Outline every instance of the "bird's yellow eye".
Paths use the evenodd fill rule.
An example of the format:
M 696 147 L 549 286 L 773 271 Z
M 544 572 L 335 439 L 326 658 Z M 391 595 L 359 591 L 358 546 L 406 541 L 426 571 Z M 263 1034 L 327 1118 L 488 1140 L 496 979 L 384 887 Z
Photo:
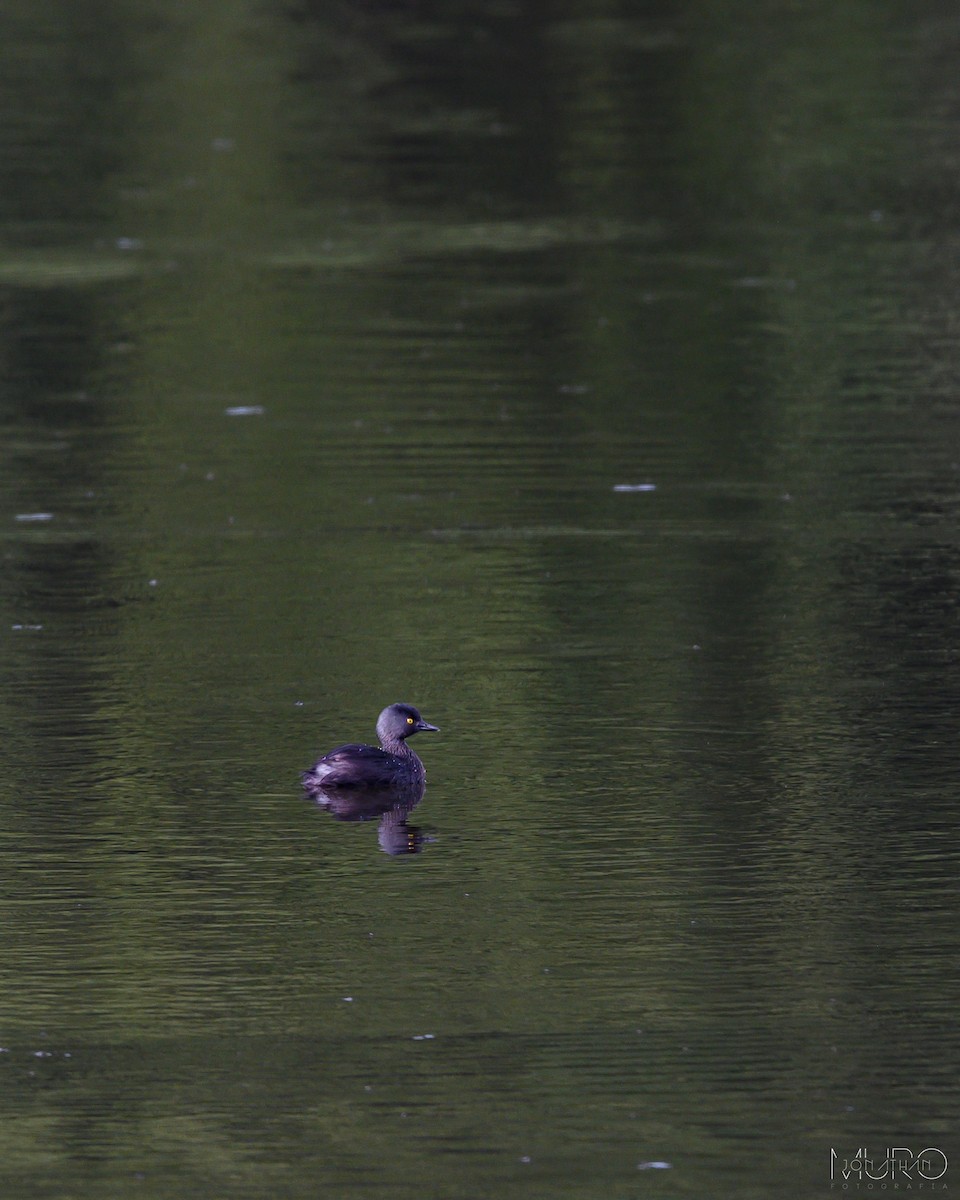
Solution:
M 410 717 L 407 717 L 406 720 L 407 724 L 410 725 L 414 724 L 414 718 Z

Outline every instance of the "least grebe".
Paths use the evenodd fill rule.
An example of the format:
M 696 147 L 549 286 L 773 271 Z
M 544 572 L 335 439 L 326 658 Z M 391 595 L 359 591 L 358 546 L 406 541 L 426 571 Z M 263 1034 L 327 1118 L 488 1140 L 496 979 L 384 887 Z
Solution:
M 385 708 L 379 716 L 376 729 L 381 748 L 360 744 L 347 744 L 336 748 L 321 758 L 302 778 L 304 787 L 311 793 L 329 788 L 419 786 L 421 791 L 426 772 L 420 759 L 406 743 L 407 738 L 418 732 L 439 731 L 438 727 L 425 721 L 417 709 L 408 704 L 396 703 Z

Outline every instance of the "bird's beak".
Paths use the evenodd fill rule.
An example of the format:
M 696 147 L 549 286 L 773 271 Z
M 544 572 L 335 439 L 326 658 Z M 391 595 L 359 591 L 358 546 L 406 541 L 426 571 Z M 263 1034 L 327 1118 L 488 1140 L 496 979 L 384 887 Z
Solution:
M 439 732 L 439 727 L 420 719 L 415 727 L 417 732 L 426 732 L 428 731 Z

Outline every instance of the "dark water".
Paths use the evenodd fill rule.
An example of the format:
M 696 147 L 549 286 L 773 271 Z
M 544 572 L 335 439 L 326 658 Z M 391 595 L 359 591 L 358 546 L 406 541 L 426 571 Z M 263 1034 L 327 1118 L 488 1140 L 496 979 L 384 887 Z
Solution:
M 813 1197 L 831 1192 L 830 1152 L 938 1149 L 951 1164 L 885 1178 L 941 1190 L 957 1163 L 960 483 L 956 15 L 950 4 L 742 5 L 208 5 L 194 13 L 131 0 L 99 6 L 12 5 L 0 23 L 0 406 L 3 452 L 0 697 L 5 765 L 0 791 L 0 1191 L 28 1197 Z M 300 796 L 298 772 L 335 743 L 372 737 L 377 712 L 397 698 L 415 703 L 443 732 L 417 739 L 429 773 L 427 795 L 408 817 L 415 855 L 386 855 L 376 822 L 340 822 Z

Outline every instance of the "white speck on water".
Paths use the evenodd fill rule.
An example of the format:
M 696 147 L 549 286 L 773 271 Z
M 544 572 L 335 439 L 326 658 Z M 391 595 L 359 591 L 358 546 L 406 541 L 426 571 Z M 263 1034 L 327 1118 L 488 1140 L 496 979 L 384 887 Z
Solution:
M 672 1164 L 666 1161 L 655 1160 L 638 1163 L 637 1170 L 643 1170 L 654 1169 L 659 1170 L 672 1169 Z
M 418 1041 L 429 1040 L 434 1040 L 436 1035 L 432 1033 L 425 1033 L 427 1034 L 413 1035 L 412 1040 Z
M 11 626 L 12 631 L 39 631 L 43 629 L 43 624 L 16 623 Z
M 264 407 L 260 405 L 240 405 L 227 407 L 224 411 L 227 416 L 250 416 L 263 415 L 265 411 Z
M 523 1164 L 528 1164 L 532 1163 L 532 1157 L 528 1155 L 521 1155 L 519 1161 Z
M 116 239 L 116 248 L 120 250 L 129 252 L 139 250 L 143 248 L 143 240 L 131 237 L 120 237 Z
M 342 998 L 344 1002 L 349 1002 L 347 1003 L 353 1002 L 354 997 L 350 996 L 346 996 Z
M 53 514 L 48 512 L 34 512 L 32 513 L 23 513 L 15 515 L 15 520 L 19 522 L 45 522 L 53 520 Z
M 644 483 L 634 484 L 623 483 L 614 485 L 612 490 L 616 493 L 639 493 L 652 492 L 656 490 L 656 485 L 652 483 Z
M 796 281 L 791 278 L 783 278 L 760 276 L 746 276 L 733 281 L 732 286 L 742 288 L 755 288 L 759 289 L 770 288 L 778 288 L 793 291 L 796 287 Z
M 148 586 L 153 587 L 158 587 L 158 580 L 155 578 L 153 578 L 148 581 Z
M 304 705 L 304 701 L 300 700 L 298 700 L 293 703 L 297 707 L 303 707 Z

